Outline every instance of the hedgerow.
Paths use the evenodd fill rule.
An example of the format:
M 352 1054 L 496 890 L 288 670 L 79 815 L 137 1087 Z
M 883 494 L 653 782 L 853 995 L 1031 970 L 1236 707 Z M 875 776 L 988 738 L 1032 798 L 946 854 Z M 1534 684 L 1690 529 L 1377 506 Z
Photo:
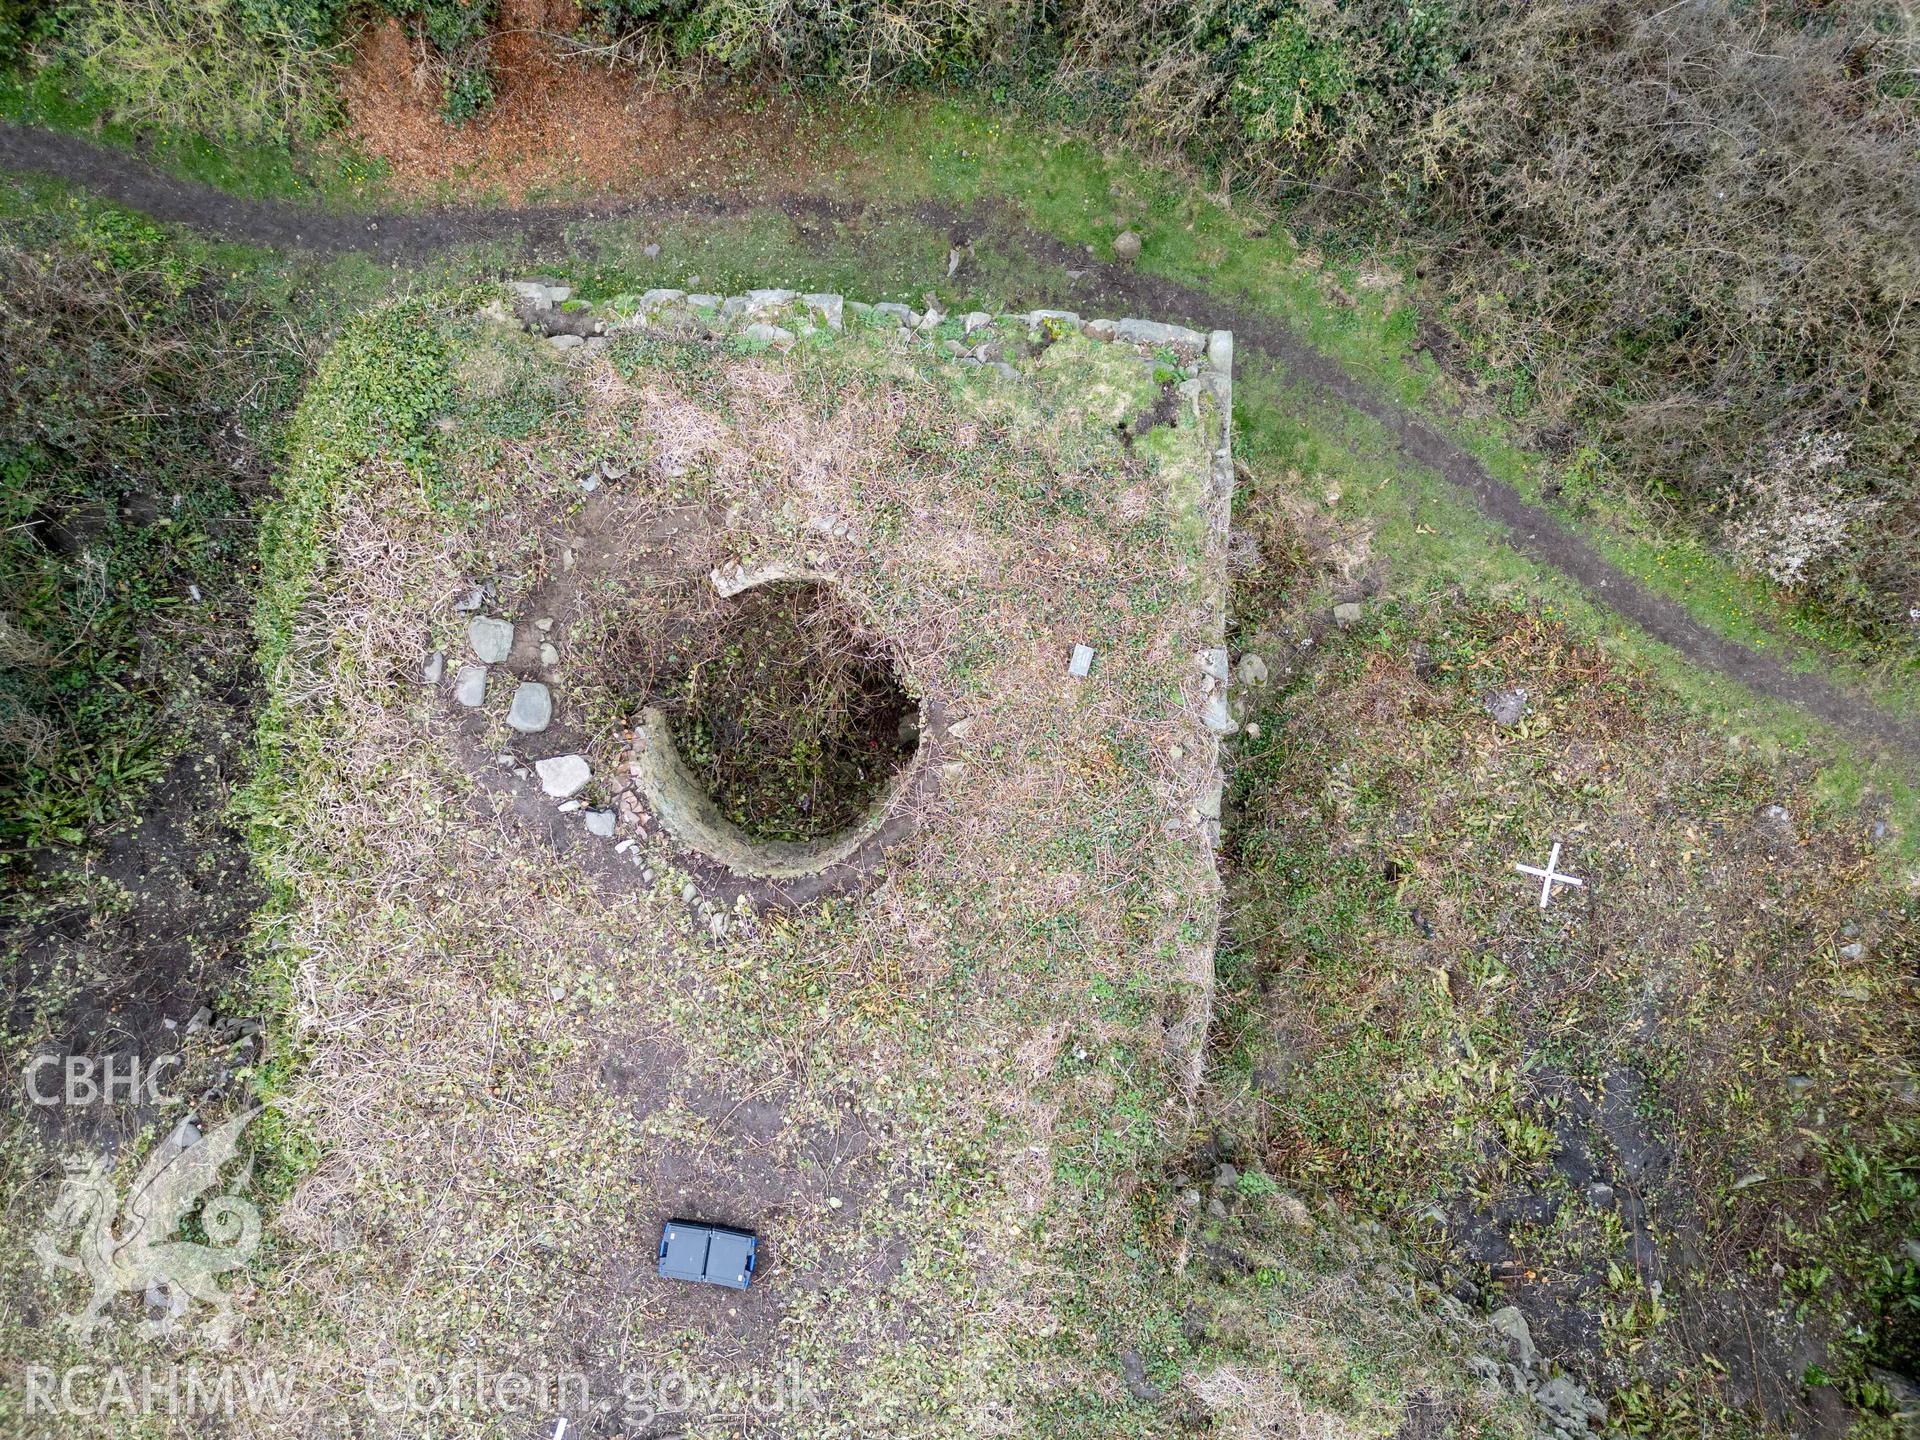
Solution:
M 858 92 L 913 84 L 985 89 L 1205 167 L 1222 187 L 1281 208 L 1292 226 L 1398 250 L 1424 276 L 1429 300 L 1465 340 L 1463 359 L 1551 443 L 1580 444 L 1584 475 L 1687 527 L 1708 529 L 1740 563 L 1847 619 L 1873 639 L 1920 634 L 1920 102 L 1920 11 L 1900 0 L 1681 0 L 844 0 L 585 0 L 586 21 L 621 53 Z M 310 59 L 341 31 L 333 0 L 99 0 L 46 45 L 76 53 L 134 114 L 219 128 L 296 131 L 313 109 Z M 442 76 L 443 112 L 463 122 L 490 104 L 492 0 L 377 0 L 377 10 L 403 17 Z M 212 89 L 151 57 L 187 33 L 260 37 L 252 58 L 221 60 Z M 284 94 L 260 79 L 283 63 Z
M 322 132 L 333 120 L 332 59 L 327 43 L 339 22 L 333 6 L 321 0 L 95 0 L 39 18 L 40 52 L 71 67 L 85 85 L 109 98 L 116 118 L 129 123 L 211 135 L 222 139 L 283 141 L 307 138 Z
M 1557 0 L 1504 15 L 1473 49 L 1472 69 L 1395 162 L 1407 196 L 1397 218 L 1430 263 L 1442 304 L 1482 360 L 1526 388 L 1543 429 L 1588 435 L 1609 468 L 1676 514 L 1720 528 L 1733 554 L 1755 571 L 1815 596 L 1882 636 L 1920 632 L 1920 169 L 1920 109 L 1914 104 L 1915 17 L 1870 4 L 1774 8 L 1773 16 L 1721 4 L 1637 6 L 1610 0 Z

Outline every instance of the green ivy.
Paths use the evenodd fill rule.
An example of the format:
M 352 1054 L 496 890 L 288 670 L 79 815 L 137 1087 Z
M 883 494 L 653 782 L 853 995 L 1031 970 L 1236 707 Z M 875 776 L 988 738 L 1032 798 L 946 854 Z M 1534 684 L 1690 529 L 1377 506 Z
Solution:
M 447 122 L 456 125 L 464 125 L 487 110 L 495 99 L 491 71 L 486 57 L 481 55 L 450 67 L 444 78 L 441 111 Z

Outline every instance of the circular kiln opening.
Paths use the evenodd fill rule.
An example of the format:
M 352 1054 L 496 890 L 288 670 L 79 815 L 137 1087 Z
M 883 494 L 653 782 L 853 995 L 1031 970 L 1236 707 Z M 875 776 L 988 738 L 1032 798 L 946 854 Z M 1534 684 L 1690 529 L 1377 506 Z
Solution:
M 921 707 L 902 682 L 887 647 L 829 581 L 783 579 L 745 589 L 678 633 L 656 676 L 642 721 L 641 786 L 662 821 L 679 839 L 748 874 L 797 876 L 844 859 L 879 823 L 920 746 Z

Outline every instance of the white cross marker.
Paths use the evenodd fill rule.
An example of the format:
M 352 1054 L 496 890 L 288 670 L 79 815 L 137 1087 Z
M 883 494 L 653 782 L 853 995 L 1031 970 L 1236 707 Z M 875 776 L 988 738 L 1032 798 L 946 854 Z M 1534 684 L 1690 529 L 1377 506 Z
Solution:
M 1584 887 L 1584 881 L 1556 869 L 1562 846 L 1557 840 L 1552 846 L 1548 863 L 1545 869 L 1517 863 L 1514 867 L 1517 872 L 1542 878 L 1539 908 L 1546 911 L 1555 885 L 1565 885 Z

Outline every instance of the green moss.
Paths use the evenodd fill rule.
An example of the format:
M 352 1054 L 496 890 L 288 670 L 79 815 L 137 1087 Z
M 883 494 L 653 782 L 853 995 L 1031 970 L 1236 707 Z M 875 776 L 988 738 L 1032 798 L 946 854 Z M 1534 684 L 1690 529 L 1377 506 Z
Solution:
M 449 359 L 436 308 L 424 299 L 399 302 L 353 318 L 320 364 L 287 434 L 288 467 L 260 528 L 261 578 L 254 619 L 258 665 L 268 684 L 268 698 L 259 720 L 253 774 L 234 804 L 246 821 L 257 866 L 268 886 L 268 900 L 255 924 L 262 948 L 249 982 L 251 997 L 268 1017 L 271 1061 L 255 1076 L 255 1091 L 269 1105 L 289 1087 L 305 1056 L 307 1040 L 295 1021 L 294 994 L 302 958 L 280 931 L 302 902 L 303 859 L 288 847 L 288 829 L 309 800 L 313 766 L 328 763 L 291 719 L 298 673 L 317 659 L 297 652 L 300 618 L 316 600 L 329 562 L 323 528 L 360 466 L 377 456 L 401 465 L 423 486 L 433 474 L 435 431 L 429 423 L 453 395 Z M 316 1143 L 299 1125 L 271 1112 L 254 1130 L 264 1180 L 273 1195 L 285 1195 L 319 1158 Z

